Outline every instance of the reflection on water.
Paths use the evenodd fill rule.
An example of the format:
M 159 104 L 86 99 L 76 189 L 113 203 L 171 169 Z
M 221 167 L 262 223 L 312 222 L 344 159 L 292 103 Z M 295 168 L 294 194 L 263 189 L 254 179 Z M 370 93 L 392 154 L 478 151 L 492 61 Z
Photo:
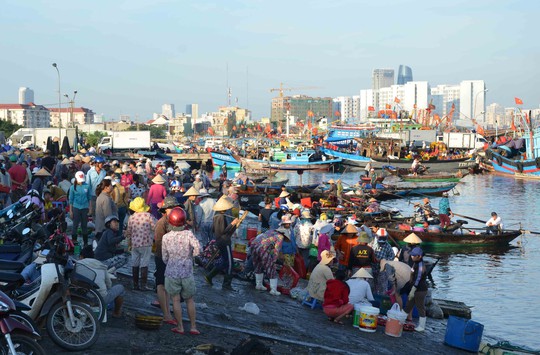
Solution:
M 484 333 L 520 344 L 540 349 L 540 338 L 530 327 L 538 324 L 538 314 L 536 310 L 538 298 L 537 284 L 540 279 L 540 253 L 534 252 L 540 249 L 540 236 L 527 235 L 514 240 L 510 247 L 501 249 L 470 248 L 454 253 L 438 253 L 428 255 L 433 259 L 441 258 L 432 274 L 434 289 L 434 297 L 463 302 L 473 307 L 473 319 L 485 325 Z M 480 176 L 468 175 L 454 190 L 455 194 L 450 196 L 450 205 L 454 212 L 482 220 L 488 220 L 491 212 L 496 211 L 503 220 L 506 229 L 518 229 L 521 223 L 525 230 L 540 231 L 540 181 L 529 181 L 517 180 L 496 176 Z M 303 184 L 319 183 L 333 179 L 341 178 L 345 186 L 356 183 L 364 172 L 348 170 L 343 173 L 321 172 L 305 172 L 302 176 Z M 411 215 L 414 200 L 403 199 L 385 202 L 401 210 L 404 215 Z M 276 177 L 289 179 L 288 185 L 298 185 L 301 181 L 296 173 L 280 173 Z M 469 227 L 484 227 L 479 222 L 469 221 Z M 438 198 L 432 198 L 432 205 L 438 207 Z M 230 177 L 234 177 L 234 172 L 229 172 Z

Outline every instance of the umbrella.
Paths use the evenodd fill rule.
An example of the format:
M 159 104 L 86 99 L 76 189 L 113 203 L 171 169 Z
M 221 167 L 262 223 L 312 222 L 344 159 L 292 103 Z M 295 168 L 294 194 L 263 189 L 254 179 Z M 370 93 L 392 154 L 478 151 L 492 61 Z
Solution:
M 66 154 L 64 155 L 69 156 L 71 155 L 71 151 L 69 143 L 69 138 L 66 136 L 64 136 L 61 148 L 61 154 Z

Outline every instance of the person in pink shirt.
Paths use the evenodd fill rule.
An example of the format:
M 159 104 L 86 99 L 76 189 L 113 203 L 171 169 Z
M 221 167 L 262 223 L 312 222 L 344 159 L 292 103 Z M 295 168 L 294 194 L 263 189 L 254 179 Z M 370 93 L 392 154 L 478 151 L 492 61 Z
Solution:
M 146 203 L 150 206 L 152 215 L 157 219 L 161 218 L 159 211 L 158 204 L 162 203 L 167 195 L 166 189 L 164 185 L 167 181 L 160 175 L 156 175 L 152 180 L 153 184 L 150 188 L 146 199 Z

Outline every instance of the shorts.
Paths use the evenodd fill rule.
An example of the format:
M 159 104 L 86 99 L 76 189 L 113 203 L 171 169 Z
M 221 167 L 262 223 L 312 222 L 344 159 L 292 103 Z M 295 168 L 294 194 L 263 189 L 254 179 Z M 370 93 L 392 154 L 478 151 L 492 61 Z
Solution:
M 155 261 L 156 269 L 154 274 L 155 278 L 156 286 L 160 285 L 164 285 L 165 281 L 165 277 L 164 275 L 166 267 L 166 265 L 160 257 L 156 256 L 155 257 Z
M 131 253 L 132 257 L 132 266 L 135 267 L 148 267 L 150 261 L 151 253 L 152 246 L 147 246 L 143 247 L 133 248 Z
M 104 301 L 107 305 L 114 301 L 117 297 L 122 296 L 123 296 L 125 292 L 123 286 L 119 284 L 115 284 L 117 285 L 112 286 L 107 292 L 106 296 L 104 297 Z
M 193 276 L 188 276 L 190 277 L 178 279 L 167 277 L 165 277 L 165 281 L 164 285 L 167 292 L 170 296 L 180 295 L 184 299 L 191 299 L 195 295 L 196 289 L 196 285 Z

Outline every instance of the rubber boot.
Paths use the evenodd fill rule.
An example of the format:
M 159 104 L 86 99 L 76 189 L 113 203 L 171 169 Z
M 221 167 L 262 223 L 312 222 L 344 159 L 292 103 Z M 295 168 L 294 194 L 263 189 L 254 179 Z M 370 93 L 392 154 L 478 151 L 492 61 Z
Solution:
M 420 316 L 418 325 L 415 329 L 415 331 L 422 332 L 426 329 L 425 328 L 427 318 L 425 317 L 421 317 Z
M 225 274 L 224 279 L 222 286 L 222 290 L 236 291 L 237 290 L 233 288 L 231 284 L 232 282 L 233 276 L 231 275 L 226 275 Z
M 132 267 L 133 286 L 133 290 L 140 290 L 139 285 L 139 267 Z
M 141 290 L 144 291 L 151 291 L 154 289 L 147 287 L 148 271 L 148 267 L 141 267 Z
M 266 289 L 263 285 L 263 282 L 264 274 L 255 274 L 256 281 L 256 285 L 255 289 L 261 291 L 266 291 Z
M 213 285 L 212 279 L 219 273 L 219 271 L 218 269 L 214 267 L 209 273 L 204 276 L 205 280 L 208 285 Z
M 281 293 L 278 291 L 277 290 L 278 279 L 270 279 L 270 294 L 275 296 L 279 296 Z

